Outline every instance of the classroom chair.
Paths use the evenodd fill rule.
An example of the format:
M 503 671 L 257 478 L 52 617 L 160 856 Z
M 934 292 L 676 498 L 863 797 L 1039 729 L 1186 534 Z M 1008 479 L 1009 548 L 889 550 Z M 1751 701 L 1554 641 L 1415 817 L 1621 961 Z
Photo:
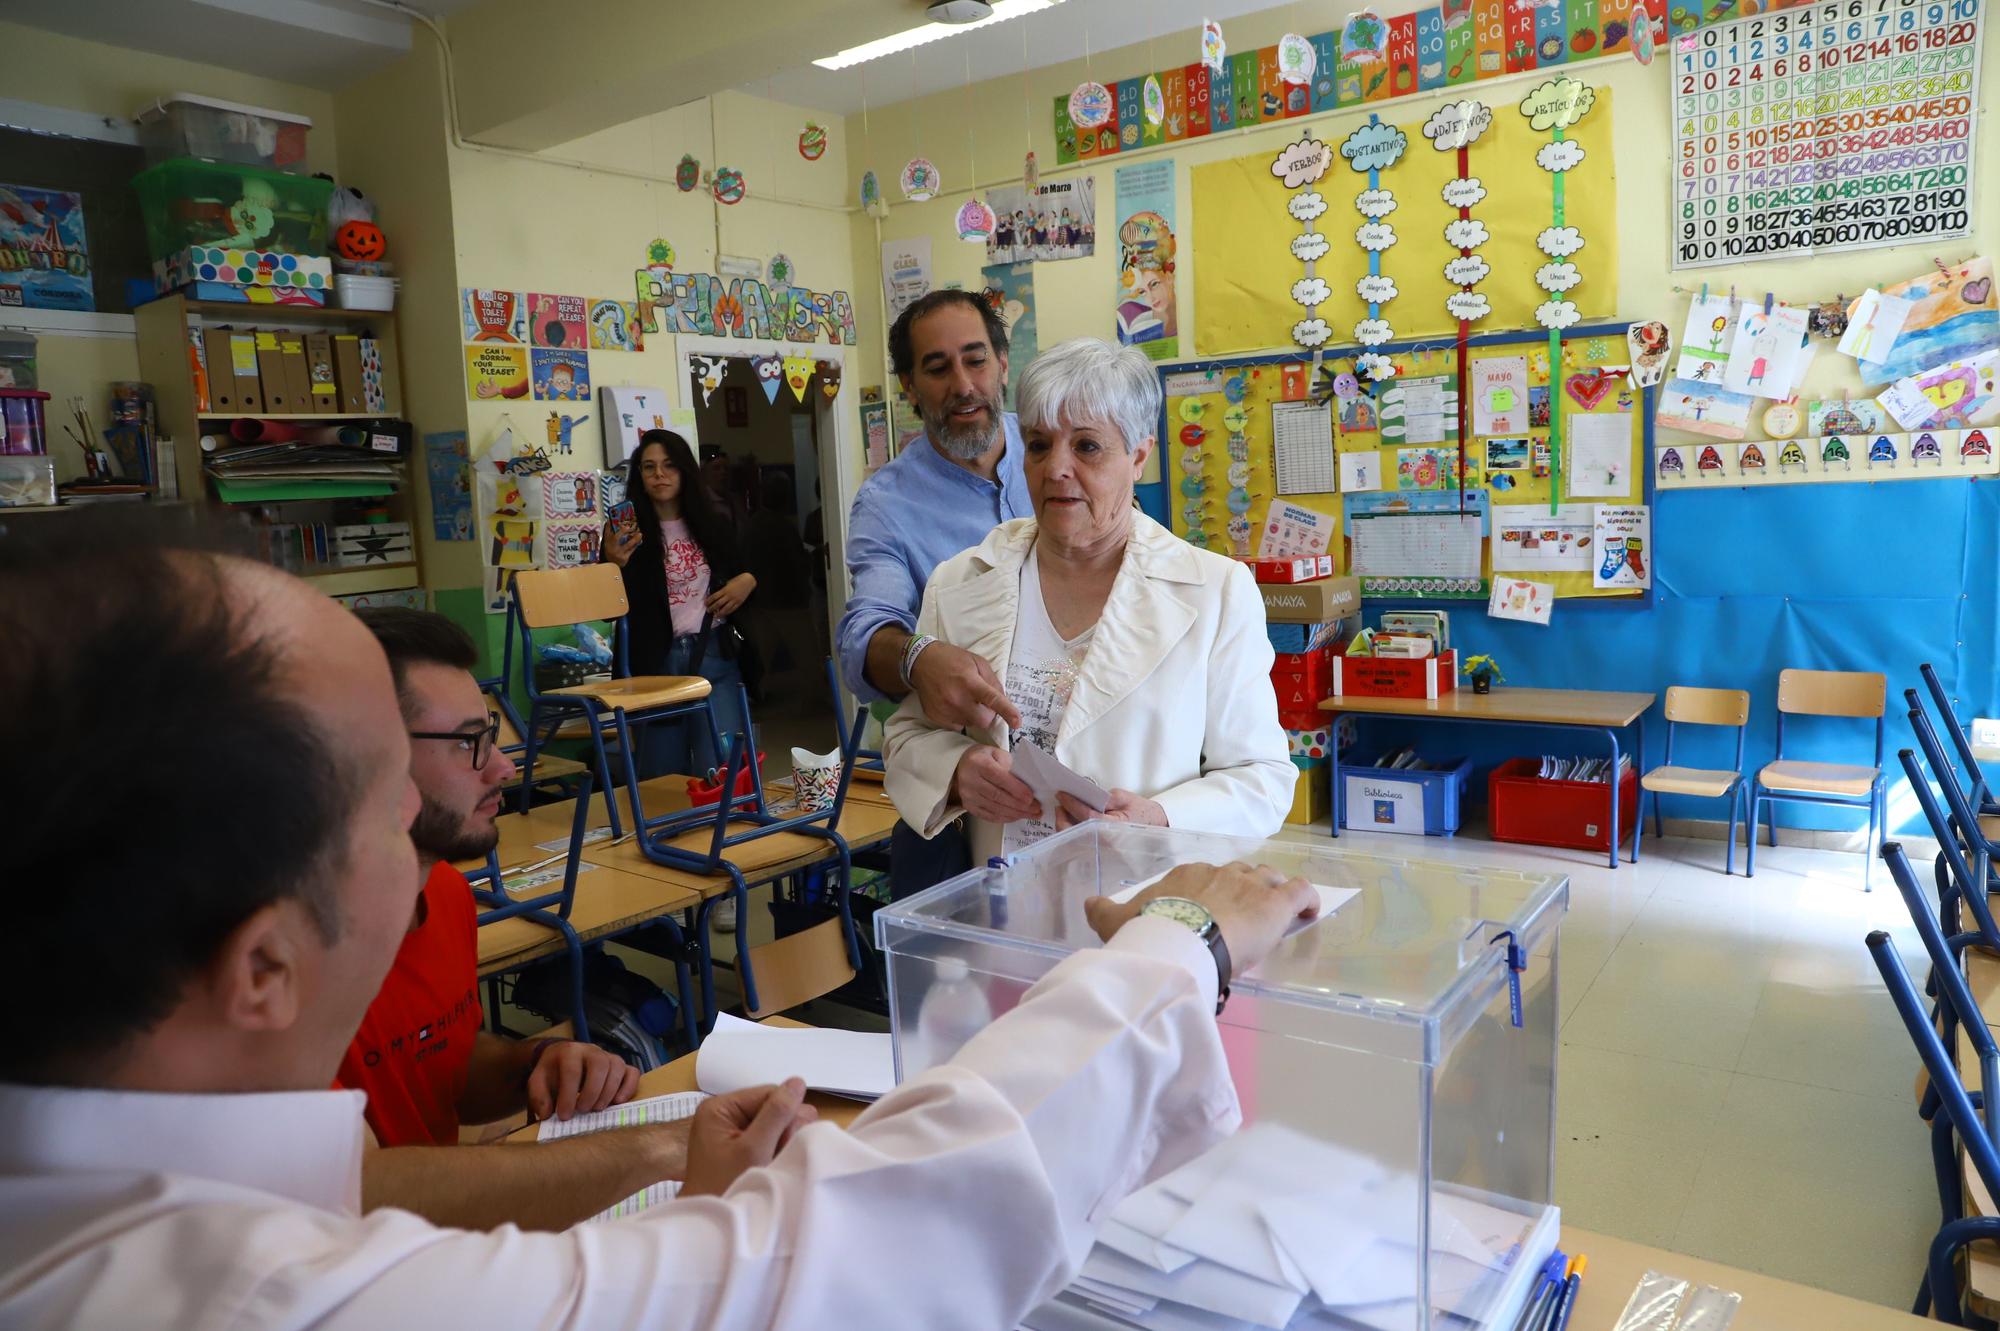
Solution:
M 1938 787 L 1944 794 L 1949 815 L 1947 828 L 1940 836 L 1941 843 L 1962 844 L 1971 861 L 1966 884 L 1983 881 L 1990 892 L 1995 886 L 1992 876 L 1996 855 L 2000 855 L 2000 845 L 1996 845 L 1995 837 L 2000 835 L 2000 819 L 1978 813 L 1969 793 L 1960 783 L 1914 690 L 1905 690 L 1910 724 L 1937 778 Z
M 843 752 L 849 748 L 846 697 L 835 661 L 830 657 L 825 661 L 834 703 L 834 711 L 838 736 Z M 880 751 L 860 748 L 860 737 L 857 732 L 853 741 L 856 767 L 878 773 L 884 772 L 884 761 Z M 870 716 L 869 709 L 857 701 L 855 725 L 858 731 L 864 731 Z
M 530 899 L 512 896 L 503 879 L 496 849 L 489 852 L 485 868 L 465 874 L 478 904 L 489 908 L 478 915 L 479 928 L 519 916 L 556 931 L 563 938 L 571 975 L 570 1016 L 577 1040 L 590 1041 L 583 994 L 584 962 L 582 942 L 569 921 L 587 828 L 591 778 L 587 770 L 581 777 L 561 886 Z M 490 1015 L 498 1022 L 497 989 L 489 1000 Z
M 532 806 L 534 788 L 552 787 L 560 798 L 573 798 L 578 787 L 578 778 L 589 771 L 585 765 L 572 759 L 544 752 L 537 754 L 533 788 L 526 778 L 525 756 L 527 747 L 524 724 L 510 697 L 510 671 L 508 662 L 500 676 L 479 679 L 479 686 L 488 699 L 491 716 L 498 728 L 495 747 L 517 763 L 518 771 L 509 792 L 514 796 L 515 812 L 525 812 Z M 512 616 L 510 611 L 506 629 L 509 658 L 511 654 Z
M 1950 700 L 1934 668 L 1928 662 L 1920 665 L 1919 670 L 1943 725 L 1958 755 L 1969 785 L 1969 800 L 1982 816 L 2000 815 L 2000 800 L 1995 799 L 1983 776 L 1981 765 L 1965 731 L 1957 719 Z
M 1779 676 L 1776 748 L 1774 759 L 1758 771 L 1751 782 L 1751 824 L 1745 876 L 1753 876 L 1758 826 L 1765 801 L 1829 804 L 1866 808 L 1868 815 L 1863 891 L 1872 891 L 1872 866 L 1877 824 L 1885 823 L 1883 763 L 1886 678 L 1880 673 L 1785 669 Z M 1876 721 L 1873 765 L 1868 767 L 1786 759 L 1784 753 L 1787 716 L 1872 718 Z M 1775 814 L 1773 810 L 1771 844 L 1776 845 Z
M 698 676 L 631 675 L 625 618 L 629 608 L 622 576 L 616 565 L 601 563 L 574 568 L 520 571 L 513 576 L 510 599 L 521 647 L 522 681 L 530 703 L 522 781 L 532 787 L 543 727 L 573 718 L 585 721 L 613 835 L 623 835 L 605 742 L 607 731 L 616 737 L 625 770 L 627 792 L 635 827 L 646 823 L 640 801 L 633 729 L 686 717 L 707 725 L 718 754 L 723 746 L 709 703 L 710 681 Z M 533 631 L 607 620 L 614 626 L 614 675 L 609 679 L 542 691 L 535 681 Z
M 1958 1266 L 1958 1254 L 1972 1243 L 2000 1239 L 2000 1216 L 1966 1213 L 1957 1155 L 1962 1150 L 1988 1197 L 2000 1196 L 2000 1152 L 1995 1152 L 2000 1123 L 1990 1091 L 2000 1076 L 2000 1048 L 1960 970 L 1946 940 L 1930 919 L 1900 842 L 1886 842 L 1880 851 L 1899 890 L 1903 893 L 1938 978 L 1942 999 L 1979 1059 L 1981 1092 L 1968 1091 L 1952 1052 L 1931 1019 L 1888 934 L 1880 929 L 1867 934 L 1867 947 L 1919 1054 L 1956 1143 L 1939 1155 L 1934 1135 L 1934 1164 L 1940 1171 L 1940 1195 L 1956 1197 L 1930 1247 L 1927 1269 L 1912 1309 L 1917 1316 L 1931 1314 L 1950 1325 L 1966 1325 Z
M 1659 795 L 1667 794 L 1729 799 L 1730 818 L 1725 873 L 1733 875 L 1733 858 L 1739 814 L 1746 811 L 1746 788 L 1741 777 L 1750 701 L 1748 691 L 1671 685 L 1666 691 L 1665 714 L 1668 723 L 1664 764 L 1647 771 L 1641 778 L 1632 860 L 1637 863 L 1648 795 L 1652 796 L 1656 837 L 1664 835 Z M 1735 728 L 1735 757 L 1730 770 L 1674 766 L 1676 728 L 1681 723 Z

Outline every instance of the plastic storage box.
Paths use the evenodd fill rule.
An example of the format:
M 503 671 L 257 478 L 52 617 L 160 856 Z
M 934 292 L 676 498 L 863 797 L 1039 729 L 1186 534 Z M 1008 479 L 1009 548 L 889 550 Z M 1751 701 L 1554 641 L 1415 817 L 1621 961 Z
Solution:
M 1279 947 L 1256 972 L 1238 977 L 1219 1023 L 1245 1126 L 1208 1154 L 1125 1200 L 1105 1199 L 1106 1225 L 1076 1284 L 1023 1320 L 1037 1330 L 1134 1326 L 1105 1311 L 1108 1296 L 1158 1304 L 1138 1325 L 1213 1328 L 1354 1326 L 1393 1331 L 1510 1327 L 1557 1235 L 1553 1200 L 1558 929 L 1568 902 L 1568 879 L 1295 845 L 1092 822 L 1046 840 L 999 867 L 983 868 L 876 911 L 875 934 L 885 957 L 899 1079 L 937 1064 L 1072 951 L 1098 946 L 1082 904 L 1187 862 L 1259 861 L 1356 896 Z M 1133 1230 L 1161 1229 L 1186 1262 L 1150 1251 L 1158 1266 L 1128 1256 Z M 1521 1025 L 1511 1020 L 1510 980 L 1519 982 Z M 1526 969 L 1509 969 L 1510 940 Z
M 54 461 L 45 455 L 0 455 L 0 507 L 54 505 L 57 501 Z
M 296 172 L 305 170 L 306 141 L 313 123 L 309 117 L 178 92 L 141 110 L 135 117 L 140 143 L 149 164 L 183 156 L 212 158 L 251 166 Z
M 1610 834 L 1607 782 L 1549 780 L 1538 776 L 1539 763 L 1533 758 L 1514 758 L 1499 764 L 1488 777 L 1490 838 L 1494 840 L 1574 849 L 1608 851 Z M 1621 837 L 1629 836 L 1637 818 L 1638 790 L 1636 769 L 1627 768 L 1619 782 L 1619 825 Z
M 146 228 L 150 257 L 165 260 L 192 246 L 213 246 L 237 250 L 260 250 L 324 258 L 327 253 L 327 210 L 333 186 L 332 181 L 245 165 L 187 157 L 162 162 L 133 177 Z
M 1350 830 L 1391 832 L 1433 836 L 1453 836 L 1461 824 L 1461 812 L 1472 769 L 1470 758 L 1450 758 L 1433 770 L 1404 770 L 1374 767 L 1370 762 L 1340 765 L 1342 826 Z
M 1448 650 L 1435 656 L 1422 658 L 1403 658 L 1368 656 L 1336 656 L 1333 662 L 1332 695 L 1436 699 L 1456 689 L 1457 659 L 1454 652 Z
M 0 455 L 39 455 L 47 452 L 45 418 L 46 404 L 51 396 L 48 392 L 22 388 L 0 388 L 0 443 Z

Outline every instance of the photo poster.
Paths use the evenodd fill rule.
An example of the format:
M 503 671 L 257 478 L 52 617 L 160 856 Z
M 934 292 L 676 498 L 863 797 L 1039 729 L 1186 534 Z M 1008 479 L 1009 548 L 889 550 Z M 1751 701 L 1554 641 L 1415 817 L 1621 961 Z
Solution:
M 1630 506 L 1598 505 L 1595 510 L 1594 531 L 1597 557 L 1593 561 L 1593 586 L 1605 589 L 1643 590 L 1651 586 L 1654 552 L 1650 529 L 1650 508 L 1644 505 Z
M 441 541 L 468 541 L 473 539 L 472 482 L 467 433 L 461 430 L 428 433 L 424 435 L 425 468 L 434 539 Z
M 6 306 L 87 312 L 96 309 L 82 193 L 19 185 L 0 185 L 0 306 Z
M 1006 324 L 1008 333 L 1008 377 L 1004 402 L 1008 410 L 1015 410 L 1015 386 L 1021 374 L 1038 354 L 1034 273 L 1032 262 L 991 264 L 982 269 L 986 299 Z
M 539 401 L 567 401 L 588 402 L 591 395 L 588 355 L 583 349 L 565 350 L 536 347 L 531 350 L 531 373 L 534 398 Z
M 888 322 L 893 324 L 906 308 L 931 290 L 932 275 L 930 239 L 926 236 L 907 239 L 884 241 L 881 248 L 884 296 Z
M 1089 257 L 1095 252 L 1095 177 L 1086 176 L 1042 183 L 1032 191 L 1021 187 L 990 190 L 986 200 L 995 213 L 996 229 L 988 240 L 987 264 L 1062 260 Z
M 1115 296 L 1115 328 L 1120 344 L 1139 346 L 1153 361 L 1170 360 L 1179 355 L 1178 310 L 1176 297 L 1175 164 L 1170 158 L 1121 167 L 1115 174 L 1118 253 Z

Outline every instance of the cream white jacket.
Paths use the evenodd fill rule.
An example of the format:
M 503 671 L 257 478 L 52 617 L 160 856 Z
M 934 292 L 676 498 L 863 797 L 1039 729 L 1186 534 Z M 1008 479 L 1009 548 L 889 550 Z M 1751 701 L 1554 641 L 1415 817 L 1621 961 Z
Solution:
M 1132 535 L 1058 730 L 1055 757 L 1106 788 L 1123 788 L 1159 802 L 1175 828 L 1258 837 L 1274 835 L 1290 807 L 1296 774 L 1278 718 L 1262 601 L 1249 570 L 1239 563 L 1183 542 L 1145 515 L 1134 513 Z M 998 526 L 980 546 L 945 561 L 930 576 L 916 629 L 979 655 L 1004 681 L 1013 645 L 1021 570 L 1039 530 L 1036 520 L 1025 517 Z M 886 787 L 904 821 L 928 839 L 964 811 L 948 799 L 958 762 L 974 743 L 1008 746 L 1004 722 L 977 736 L 934 726 L 913 692 L 885 728 Z M 971 840 L 975 864 L 998 852 L 1000 828 L 974 819 Z

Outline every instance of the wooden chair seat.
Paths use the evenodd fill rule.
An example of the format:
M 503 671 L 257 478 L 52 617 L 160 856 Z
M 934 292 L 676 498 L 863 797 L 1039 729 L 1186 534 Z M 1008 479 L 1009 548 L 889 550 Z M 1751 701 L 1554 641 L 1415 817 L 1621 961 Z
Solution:
M 585 764 L 572 759 L 545 753 L 538 753 L 535 762 L 535 779 L 539 782 L 545 780 L 562 780 L 580 775 L 590 770 Z M 519 784 L 523 774 L 518 771 L 515 779 L 508 788 Z M 516 758 L 517 763 L 524 762 L 524 758 Z
M 1740 779 L 1740 773 L 1733 771 L 1702 769 L 1674 766 L 1660 766 L 1646 773 L 1641 779 L 1641 786 L 1648 791 L 1706 797 L 1721 797 L 1727 795 Z
M 568 696 L 590 698 L 607 706 L 622 708 L 630 712 L 699 701 L 709 696 L 711 685 L 707 679 L 697 676 L 630 676 L 559 688 L 545 691 L 545 696 Z
M 1866 798 L 1880 774 L 1878 768 L 1781 759 L 1766 765 L 1759 773 L 1759 781 L 1767 790 Z
M 579 873 L 569 922 L 585 943 L 697 905 L 701 895 L 685 888 L 601 865 Z M 557 931 L 519 916 L 479 928 L 477 934 L 479 973 L 484 975 L 511 968 L 533 959 L 563 953 L 565 944 Z

